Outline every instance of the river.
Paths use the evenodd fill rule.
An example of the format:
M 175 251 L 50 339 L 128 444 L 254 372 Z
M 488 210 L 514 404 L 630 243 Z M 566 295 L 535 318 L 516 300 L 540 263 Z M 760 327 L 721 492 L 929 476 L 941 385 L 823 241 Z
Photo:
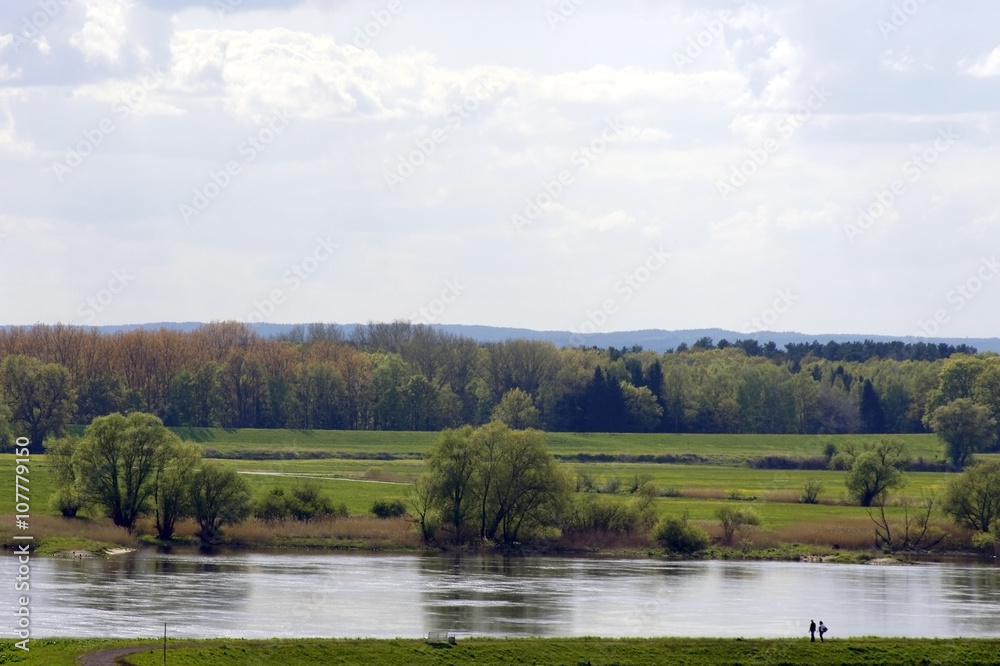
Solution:
M 774 562 L 669 562 L 654 560 L 542 557 L 303 554 L 167 554 L 145 551 L 103 559 L 33 559 L 31 563 L 32 637 L 130 637 L 162 635 L 164 621 L 172 637 L 418 637 L 432 630 L 451 630 L 459 636 L 655 636 L 790 637 L 803 635 L 810 620 L 825 621 L 834 637 L 867 635 L 925 637 L 1000 636 L 1000 569 L 991 566 L 948 564 L 885 566 Z M 0 557 L 4 580 L 15 578 L 16 558 Z M 4 594 L 13 607 L 13 592 Z

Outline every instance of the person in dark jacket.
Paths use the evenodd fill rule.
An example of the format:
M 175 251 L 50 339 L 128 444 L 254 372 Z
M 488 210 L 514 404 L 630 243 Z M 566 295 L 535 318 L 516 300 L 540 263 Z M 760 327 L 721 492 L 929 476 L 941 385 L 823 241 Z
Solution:
M 811 638 L 811 642 L 815 642 L 816 624 L 814 620 L 810 620 L 809 630 Z

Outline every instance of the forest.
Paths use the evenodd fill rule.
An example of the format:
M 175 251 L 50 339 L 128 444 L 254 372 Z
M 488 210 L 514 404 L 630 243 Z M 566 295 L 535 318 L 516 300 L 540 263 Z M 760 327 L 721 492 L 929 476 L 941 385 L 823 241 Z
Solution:
M 581 432 L 780 433 L 818 434 L 928 432 L 933 411 L 960 398 L 1000 422 L 1000 356 L 961 346 L 870 342 L 790 344 L 781 350 L 771 343 L 703 339 L 662 354 L 640 348 L 557 347 L 551 343 L 519 339 L 485 344 L 407 322 L 373 323 L 356 327 L 348 337 L 334 324 L 300 326 L 281 338 L 263 338 L 240 322 L 213 322 L 188 332 L 159 329 L 103 334 L 92 328 L 46 325 L 0 329 L 0 409 L 16 434 L 29 436 L 37 447 L 46 434 L 111 413 L 150 412 L 169 426 L 370 430 L 435 430 L 500 420 L 512 427 Z

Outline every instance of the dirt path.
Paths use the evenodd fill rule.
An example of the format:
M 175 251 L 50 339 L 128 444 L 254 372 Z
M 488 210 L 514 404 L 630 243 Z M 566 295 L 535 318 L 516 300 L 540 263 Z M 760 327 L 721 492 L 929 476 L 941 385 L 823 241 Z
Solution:
M 369 479 L 342 477 L 332 476 L 317 474 L 286 472 L 277 472 L 250 470 L 237 470 L 238 474 L 296 478 L 315 479 L 331 481 L 359 482 L 380 484 L 403 485 L 410 485 L 409 483 L 401 481 L 385 481 Z
M 149 650 L 151 646 L 140 646 L 108 649 L 84 655 L 78 658 L 78 664 L 81 666 L 116 666 L 119 664 L 118 659 L 124 656 L 138 652 Z
M 77 658 L 78 666 L 120 666 L 119 659 L 128 655 L 153 649 L 157 649 L 162 650 L 162 646 L 143 645 L 145 646 L 137 646 L 118 648 L 111 648 L 87 654 Z M 168 645 L 168 649 L 191 647 L 194 644 L 178 644 L 176 645 Z

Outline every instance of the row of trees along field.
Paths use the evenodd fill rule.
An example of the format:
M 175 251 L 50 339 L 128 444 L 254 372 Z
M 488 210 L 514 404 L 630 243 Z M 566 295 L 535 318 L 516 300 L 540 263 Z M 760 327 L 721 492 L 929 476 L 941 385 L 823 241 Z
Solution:
M 559 348 L 548 342 L 518 340 L 486 344 L 405 322 L 359 325 L 348 338 L 336 325 L 313 324 L 276 339 L 262 338 L 243 323 L 225 322 L 206 324 L 191 332 L 137 330 L 109 335 L 81 327 L 41 325 L 0 329 L 0 431 L 10 422 L 16 434 L 29 437 L 37 449 L 46 433 L 116 412 L 149 411 L 171 426 L 331 429 L 428 430 L 486 423 L 495 417 L 516 428 L 537 427 L 552 431 L 731 433 L 922 433 L 935 425 L 973 424 L 991 430 L 995 442 L 1000 414 L 1000 357 L 960 346 L 871 342 L 791 344 L 781 351 L 772 343 L 703 340 L 662 354 L 637 347 L 627 349 Z M 946 408 L 951 417 L 934 420 L 934 411 Z

